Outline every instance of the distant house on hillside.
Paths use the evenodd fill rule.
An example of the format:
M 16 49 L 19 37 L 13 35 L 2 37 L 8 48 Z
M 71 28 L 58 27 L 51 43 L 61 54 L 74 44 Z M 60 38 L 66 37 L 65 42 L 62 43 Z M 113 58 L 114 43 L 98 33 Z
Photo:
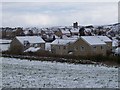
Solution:
M 71 28 L 73 29 L 70 29 L 70 32 L 72 36 L 77 35 L 79 35 L 79 29 L 75 28 Z
M 81 27 L 79 31 L 79 36 L 85 36 L 85 28 L 83 27 Z
M 92 30 L 89 28 L 85 28 L 84 32 L 85 34 L 85 36 L 92 36 L 93 34 L 92 35 Z
M 38 48 L 39 46 L 41 50 L 45 50 L 45 41 L 39 36 L 18 36 L 16 37 L 12 40 L 12 41 L 10 45 L 10 50 L 14 52 L 14 51 L 19 52 L 23 52 L 29 48 L 32 47 Z
M 55 32 L 55 35 L 59 37 L 62 37 L 64 35 L 69 36 L 67 37 L 71 36 L 71 34 L 69 30 L 70 29 L 59 29 L 59 30 Z

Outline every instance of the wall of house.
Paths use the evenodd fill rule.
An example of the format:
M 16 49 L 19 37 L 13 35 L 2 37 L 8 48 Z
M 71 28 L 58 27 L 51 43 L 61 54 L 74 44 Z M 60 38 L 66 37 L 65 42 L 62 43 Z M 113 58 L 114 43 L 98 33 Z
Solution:
M 63 35 L 61 31 L 56 31 L 55 34 L 56 36 L 61 37 Z
M 101 55 L 105 56 L 106 54 L 106 45 L 94 45 L 96 46 L 91 46 L 91 55 Z
M 90 45 L 82 39 L 81 38 L 76 41 L 77 42 L 71 43 L 66 45 L 66 49 L 65 50 L 63 45 L 51 45 L 51 49 L 52 53 L 60 55 L 69 55 L 69 52 L 73 52 L 73 55 L 78 56 L 87 56 L 102 55 L 106 55 L 106 50 L 107 48 L 106 47 L 108 46 L 104 45 L 93 45 L 95 46 L 91 45 Z
M 62 55 L 67 55 L 68 53 L 68 47 L 65 45 L 51 45 L 51 51 L 53 54 Z
M 42 50 L 45 50 L 45 43 L 40 43 L 39 42 L 38 47 L 41 47 Z
M 84 56 L 88 56 L 101 54 L 102 55 L 106 55 L 106 47 L 104 44 L 101 49 L 101 45 L 93 46 L 90 45 L 82 39 L 81 38 L 79 39 L 73 44 L 74 50 L 74 55 L 78 56 L 76 55 Z
M 10 51 L 22 52 L 30 47 L 36 47 L 34 46 L 39 47 L 41 47 L 42 50 L 45 50 L 45 43 L 41 43 L 31 44 L 27 44 L 25 47 L 24 45 L 20 43 L 18 39 L 14 38 L 11 43 L 10 46 Z
M 107 45 L 107 51 L 110 51 L 111 53 L 112 49 L 112 42 L 105 42 Z
M 77 40 L 73 45 L 74 49 L 73 47 L 74 51 L 74 55 L 79 55 L 83 56 L 87 55 L 91 55 L 91 47 L 85 42 L 84 42 L 81 38 Z
M 24 51 L 24 47 L 15 37 L 10 44 L 10 51 L 16 53 L 23 52 Z

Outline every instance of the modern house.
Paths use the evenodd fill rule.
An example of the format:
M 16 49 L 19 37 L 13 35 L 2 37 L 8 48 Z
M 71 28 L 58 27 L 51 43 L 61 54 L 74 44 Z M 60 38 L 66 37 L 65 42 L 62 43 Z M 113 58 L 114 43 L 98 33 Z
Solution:
M 59 38 L 54 40 L 52 43 L 45 43 L 45 41 L 39 36 L 19 36 L 15 37 L 12 41 L 10 45 L 10 49 L 11 51 L 22 52 L 32 51 L 34 52 L 40 50 L 44 50 L 49 51 L 54 54 L 61 55 L 69 55 L 71 54 L 77 56 L 89 56 L 100 55 L 104 55 L 104 57 L 107 53 L 107 51 L 111 51 L 112 47 L 112 41 L 106 36 L 73 36 L 66 38 L 59 39 Z
M 70 29 L 70 32 L 72 36 L 77 35 L 79 35 L 79 29 L 77 28 L 74 28 Z
M 72 54 L 76 56 L 87 56 L 102 55 L 106 55 L 107 50 L 111 48 L 111 43 L 109 44 L 110 41 L 109 38 L 102 36 L 101 37 L 97 36 L 82 36 L 78 38 L 77 37 L 75 38 L 61 39 L 57 39 L 51 43 L 51 52 L 55 54 L 62 55 L 67 55 Z
M 71 36 L 71 34 L 69 30 L 70 29 L 62 29 L 60 28 L 59 30 L 55 32 L 55 35 L 59 37 L 62 37 L 64 35 L 69 36 L 67 37 Z
M 10 50 L 13 51 L 19 52 L 23 52 L 29 48 L 32 47 L 38 48 L 38 46 L 41 50 L 45 50 L 45 41 L 39 36 L 19 36 L 15 37 L 12 41 L 10 45 Z
M 111 54 L 112 50 L 112 40 L 106 36 L 96 36 L 106 43 L 107 47 L 107 52 L 110 52 Z
M 73 53 L 75 55 L 86 56 L 101 55 L 106 55 L 106 43 L 97 37 L 95 36 L 82 36 L 72 45 L 74 46 Z
M 75 39 L 57 39 L 51 43 L 51 52 L 58 55 L 68 55 L 69 53 L 70 50 L 71 52 L 70 48 L 72 44 L 73 43 L 77 40 Z

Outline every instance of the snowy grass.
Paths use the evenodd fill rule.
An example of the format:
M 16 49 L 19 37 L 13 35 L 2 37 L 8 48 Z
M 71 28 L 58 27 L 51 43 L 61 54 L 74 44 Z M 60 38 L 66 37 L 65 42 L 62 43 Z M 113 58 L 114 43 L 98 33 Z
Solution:
M 44 62 L 38 61 L 33 61 L 23 60 L 12 58 L 5 58 L 1 57 L 2 61 L 2 86 L 8 88 L 118 88 L 118 68 L 113 67 L 109 67 L 97 65 L 84 65 L 80 64 L 78 65 L 63 63 L 56 62 L 52 62 L 42 61 Z

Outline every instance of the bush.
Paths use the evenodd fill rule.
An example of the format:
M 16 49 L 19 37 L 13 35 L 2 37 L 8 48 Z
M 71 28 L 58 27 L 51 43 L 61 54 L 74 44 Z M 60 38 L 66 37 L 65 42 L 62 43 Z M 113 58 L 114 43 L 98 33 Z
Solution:
M 49 57 L 51 57 L 46 59 L 48 61 L 57 61 L 61 62 L 76 63 L 80 63 L 81 61 L 82 59 L 82 61 L 87 60 L 98 62 L 107 62 L 105 61 L 113 63 L 111 62 L 114 62 L 120 64 L 120 57 L 118 56 L 111 56 L 113 55 L 107 56 L 98 55 L 94 56 L 81 56 L 67 55 L 57 55 L 50 52 L 48 51 L 42 50 L 38 52 L 31 52 L 19 53 L 21 52 L 14 53 L 10 51 L 6 51 L 2 52 L 2 54 L 13 55 L 13 56 L 16 55 L 31 56 L 30 59 L 32 59 L 32 56 L 36 56 L 36 58 L 34 59 L 41 60 L 46 60 L 42 58 L 39 57 Z

